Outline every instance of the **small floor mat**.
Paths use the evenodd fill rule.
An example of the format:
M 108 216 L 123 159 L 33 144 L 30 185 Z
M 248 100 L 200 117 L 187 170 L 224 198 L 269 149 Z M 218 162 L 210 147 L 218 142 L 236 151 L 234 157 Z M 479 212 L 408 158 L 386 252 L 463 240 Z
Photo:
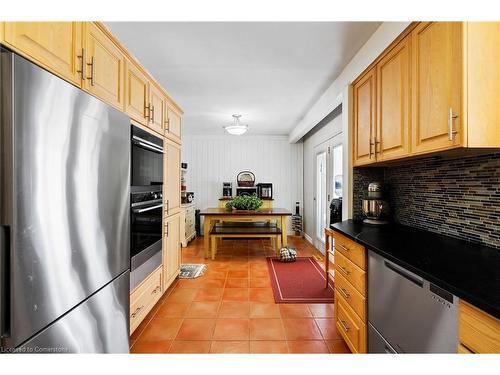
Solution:
M 333 303 L 334 295 L 334 283 L 330 279 L 327 288 L 326 283 L 325 272 L 315 260 L 311 257 L 297 257 L 295 262 L 285 263 L 276 258 L 267 257 L 267 261 L 275 303 Z
M 207 267 L 205 264 L 181 264 L 179 278 L 190 279 L 196 278 L 202 276 L 204 273 Z

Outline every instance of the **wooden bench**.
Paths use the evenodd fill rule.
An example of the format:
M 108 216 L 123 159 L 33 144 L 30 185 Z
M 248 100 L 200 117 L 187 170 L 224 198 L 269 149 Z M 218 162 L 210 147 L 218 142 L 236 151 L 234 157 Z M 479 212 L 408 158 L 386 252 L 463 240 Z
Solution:
M 217 247 L 218 239 L 223 238 L 270 238 L 277 255 L 278 257 L 281 246 L 281 239 L 282 231 L 278 226 L 265 222 L 224 222 L 222 223 L 216 223 L 212 228 L 210 232 L 211 250 L 211 257 L 213 261 L 217 252 Z

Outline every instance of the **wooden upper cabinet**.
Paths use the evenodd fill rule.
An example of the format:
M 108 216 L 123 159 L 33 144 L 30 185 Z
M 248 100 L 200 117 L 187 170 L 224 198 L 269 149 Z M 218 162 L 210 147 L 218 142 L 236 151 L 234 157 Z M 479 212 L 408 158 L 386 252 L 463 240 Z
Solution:
M 467 120 L 467 147 L 500 147 L 500 22 L 468 22 L 466 26 L 467 44 Z
M 181 115 L 175 110 L 171 106 L 167 106 L 167 117 L 165 131 L 165 136 L 170 139 L 178 143 L 182 142 L 181 141 L 181 126 L 182 128 L 181 119 Z
M 375 162 L 375 147 L 376 111 L 376 69 L 372 68 L 354 84 L 353 88 L 354 102 L 353 128 L 354 150 L 354 158 L 353 162 L 355 166 L 367 164 Z
M 131 61 L 127 60 L 125 70 L 125 111 L 131 118 L 144 125 L 147 125 L 149 117 L 149 100 L 148 96 L 149 90 L 149 83 L 147 78 L 143 72 Z
M 86 90 L 111 105 L 123 111 L 124 109 L 124 73 L 125 57 L 118 47 L 113 43 L 109 37 L 105 34 L 93 23 L 86 23 L 85 32 L 85 57 L 87 62 L 86 77 L 83 85 Z
M 42 66 L 65 79 L 79 86 L 81 85 L 82 47 L 82 22 L 4 22 L 4 42 L 18 52 Z
M 181 204 L 181 187 L 180 183 L 181 169 L 181 150 L 180 146 L 174 143 L 169 140 L 165 140 L 164 143 L 164 209 L 166 216 L 179 212 Z
M 462 109 L 463 79 L 463 44 L 462 32 L 463 24 L 459 22 L 424 22 L 418 24 L 411 34 L 412 38 L 412 114 L 412 153 L 416 154 L 453 148 L 462 145 L 463 131 L 463 113 Z
M 410 100 L 411 96 L 410 87 L 410 38 L 408 36 L 402 40 L 380 60 L 376 67 L 377 71 L 376 75 L 377 85 L 377 119 L 375 145 L 377 155 L 377 161 L 388 160 L 410 155 L 410 150 L 409 128 L 411 119 L 410 116 Z
M 154 84 L 150 84 L 149 99 L 150 111 L 150 121 L 148 126 L 152 129 L 159 133 L 163 135 L 166 119 L 166 98 L 162 91 Z

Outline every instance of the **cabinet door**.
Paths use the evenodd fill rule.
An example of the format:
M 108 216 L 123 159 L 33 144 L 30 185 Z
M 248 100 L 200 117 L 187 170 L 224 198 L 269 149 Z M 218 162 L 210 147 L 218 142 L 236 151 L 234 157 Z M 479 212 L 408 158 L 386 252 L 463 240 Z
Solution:
M 485 147 L 496 148 L 500 147 L 500 39 L 500 22 L 470 22 L 466 23 L 467 31 L 467 121 L 467 147 Z
M 147 124 L 149 114 L 148 99 L 149 85 L 148 80 L 144 73 L 131 61 L 127 60 L 125 70 L 125 112 L 133 119 L 144 125 Z
M 179 146 L 168 140 L 164 140 L 164 198 L 165 215 L 171 215 L 180 211 L 181 197 L 181 187 L 180 183 L 181 175 L 181 170 L 180 166 L 181 160 L 181 150 Z
M 362 165 L 371 163 L 375 161 L 375 152 L 374 145 L 376 118 L 376 72 L 374 67 L 355 83 L 353 88 L 354 102 L 353 128 L 354 146 L 354 157 L 353 159 L 354 165 Z
M 151 110 L 150 121 L 148 126 L 153 130 L 163 135 L 164 133 L 164 128 L 166 120 L 166 100 L 165 96 L 160 89 L 157 88 L 154 84 L 150 84 L 149 99 L 149 103 Z
M 123 54 L 118 48 L 97 26 L 92 23 L 86 23 L 85 42 L 85 50 L 87 65 L 86 79 L 84 82 L 84 88 L 92 94 L 113 106 L 123 111 L 124 107 L 123 93 L 124 91 L 124 67 L 125 59 Z
M 422 22 L 412 32 L 412 114 L 412 153 L 421 153 L 446 149 L 461 146 L 463 134 L 462 127 L 463 122 L 462 101 L 462 63 L 462 24 L 458 22 Z
M 164 277 L 164 291 L 170 286 L 172 279 L 176 277 L 180 269 L 181 258 L 180 227 L 180 220 L 181 216 L 180 213 L 171 216 L 165 220 L 163 257 Z
M 19 52 L 25 55 L 30 59 L 51 71 L 57 75 L 79 86 L 81 85 L 82 47 L 82 22 L 5 22 L 4 35 L 5 43 L 9 45 Z
M 410 38 L 407 37 L 402 40 L 389 52 L 385 55 L 377 65 L 377 127 L 375 143 L 375 147 L 378 161 L 397 158 L 409 155 L 410 149 L 410 142 L 409 137 L 411 120 L 410 115 Z
M 181 141 L 181 115 L 177 112 L 170 106 L 167 109 L 167 122 L 165 132 L 165 136 L 175 142 L 180 143 Z

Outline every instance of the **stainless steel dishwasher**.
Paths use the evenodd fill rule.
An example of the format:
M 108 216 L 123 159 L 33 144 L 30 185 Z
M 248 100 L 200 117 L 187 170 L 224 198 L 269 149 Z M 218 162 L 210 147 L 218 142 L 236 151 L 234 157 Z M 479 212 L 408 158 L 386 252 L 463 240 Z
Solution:
M 456 353 L 458 342 L 458 298 L 450 293 L 373 252 L 369 250 L 368 259 L 368 353 Z

